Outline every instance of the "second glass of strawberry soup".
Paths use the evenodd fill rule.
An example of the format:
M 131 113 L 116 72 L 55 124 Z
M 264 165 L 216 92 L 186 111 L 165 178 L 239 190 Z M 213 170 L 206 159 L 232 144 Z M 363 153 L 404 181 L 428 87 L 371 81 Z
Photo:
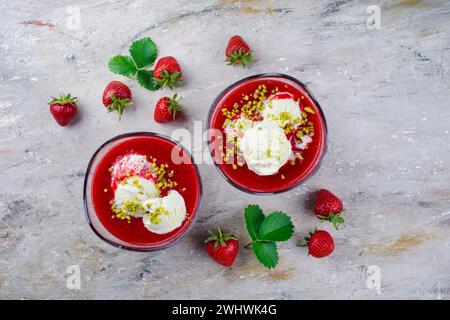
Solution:
M 101 239 L 114 246 L 124 249 L 139 251 L 150 251 L 163 249 L 173 244 L 189 231 L 194 223 L 202 202 L 202 185 L 197 167 L 192 157 L 180 143 L 160 134 L 148 132 L 136 132 L 117 136 L 104 143 L 93 155 L 88 166 L 84 183 L 84 204 L 87 221 L 92 229 Z M 140 205 L 136 207 L 133 199 L 146 200 L 147 207 Z M 120 197 L 115 196 L 121 186 Z M 152 208 L 156 209 L 146 213 L 146 208 Z M 141 198 L 147 195 L 150 199 Z
M 230 184 L 242 191 L 254 194 L 274 194 L 287 191 L 299 185 L 317 171 L 326 152 L 327 144 L 327 127 L 325 117 L 319 104 L 312 94 L 304 84 L 295 78 L 287 75 L 275 73 L 252 75 L 231 85 L 221 92 L 212 104 L 208 117 L 209 139 L 208 143 L 215 164 L 219 171 Z M 280 167 L 268 172 L 261 173 L 257 165 L 273 159 L 274 155 L 269 148 L 262 153 L 256 153 L 260 159 L 255 160 L 253 165 L 249 164 L 246 157 L 240 150 L 246 139 L 247 147 L 251 144 L 261 143 L 254 131 L 246 137 L 248 128 L 258 128 L 263 131 L 267 124 L 261 125 L 265 117 L 271 123 L 268 127 L 278 124 L 283 135 L 280 139 L 282 144 L 291 146 L 290 154 L 285 163 L 280 163 Z M 229 142 L 235 138 L 235 144 L 230 147 Z M 279 154 L 275 160 L 280 160 Z

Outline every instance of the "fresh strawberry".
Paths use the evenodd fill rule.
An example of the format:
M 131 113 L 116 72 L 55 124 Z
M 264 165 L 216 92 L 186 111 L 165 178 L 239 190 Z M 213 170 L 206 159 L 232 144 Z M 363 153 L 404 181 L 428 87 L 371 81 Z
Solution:
M 316 229 L 314 232 L 310 232 L 309 237 L 305 237 L 306 244 L 302 244 L 299 246 L 308 246 L 309 255 L 318 258 L 322 258 L 330 255 L 334 250 L 334 241 L 331 235 L 327 231 L 321 230 Z
M 239 243 L 237 239 L 234 235 L 230 234 L 222 234 L 221 229 L 217 226 L 217 234 L 213 235 L 210 231 L 210 237 L 205 240 L 206 245 L 205 246 L 206 250 L 210 257 L 218 263 L 225 266 L 229 267 L 233 265 L 239 249 Z
M 123 112 L 124 108 L 130 105 L 132 100 L 132 95 L 131 91 L 128 86 L 121 82 L 117 81 L 111 81 L 106 87 L 103 93 L 103 97 L 102 98 L 104 106 L 107 107 L 108 112 L 117 111 L 119 116 L 119 120 L 120 122 Z
M 227 46 L 225 51 L 226 57 L 226 61 L 228 65 L 241 65 L 244 67 L 249 63 L 253 62 L 254 60 L 252 56 L 252 51 L 246 42 L 242 38 L 242 37 L 238 35 L 233 35 L 230 39 Z
M 159 123 L 165 123 L 170 122 L 178 118 L 182 110 L 182 108 L 179 103 L 182 97 L 178 98 L 176 93 L 172 98 L 166 96 L 159 99 L 155 107 L 154 114 L 154 120 Z
M 317 216 L 318 217 L 323 220 L 330 221 L 333 225 L 337 230 L 339 225 L 346 221 L 340 216 L 343 212 L 343 203 L 339 198 L 329 191 L 325 189 L 320 189 L 316 194 L 316 198 L 314 204 L 314 211 Z
M 59 98 L 52 97 L 52 99 L 49 103 L 50 111 L 57 123 L 63 127 L 65 127 L 76 115 L 78 110 L 77 103 L 76 105 L 78 99 L 76 97 L 72 97 L 71 94 L 60 94 Z
M 172 89 L 175 87 L 180 85 L 182 81 L 182 72 L 180 67 L 177 61 L 174 57 L 168 56 L 166 57 L 160 58 L 157 62 L 153 72 L 157 83 L 160 88 L 168 87 Z

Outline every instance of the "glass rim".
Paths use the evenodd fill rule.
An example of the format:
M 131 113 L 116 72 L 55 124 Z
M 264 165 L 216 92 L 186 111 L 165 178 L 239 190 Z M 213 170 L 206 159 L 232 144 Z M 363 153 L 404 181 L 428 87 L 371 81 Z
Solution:
M 118 135 L 111 138 L 99 146 L 93 154 L 88 164 L 85 174 L 83 186 L 83 203 L 85 215 L 88 224 L 92 230 L 99 238 L 113 247 L 125 250 L 137 252 L 148 252 L 164 250 L 178 242 L 182 238 L 190 231 L 195 224 L 198 214 L 202 207 L 203 201 L 203 187 L 200 173 L 192 155 L 180 142 L 160 133 L 141 131 L 136 131 Z M 135 248 L 116 243 L 104 237 L 96 228 L 93 224 L 89 215 L 89 212 L 87 200 L 87 195 L 89 175 L 97 155 L 108 145 L 115 141 L 129 137 L 138 136 L 140 135 L 158 137 L 173 143 L 177 146 L 181 148 L 190 159 L 198 179 L 199 185 L 199 191 L 198 204 L 194 214 L 194 218 L 190 220 L 190 225 L 173 241 L 155 248 Z
M 300 180 L 291 186 L 275 191 L 258 191 L 250 190 L 238 184 L 226 175 L 216 161 L 211 145 L 210 137 L 208 136 L 207 144 L 215 166 L 223 178 L 234 187 L 243 192 L 254 195 L 274 195 L 283 193 L 291 190 L 299 186 L 313 176 L 318 170 L 322 166 L 323 160 L 327 152 L 328 146 L 328 128 L 325 116 L 321 107 L 318 101 L 306 85 L 301 81 L 289 75 L 275 72 L 269 73 L 262 73 L 249 76 L 241 79 L 229 85 L 217 95 L 212 104 L 208 113 L 207 118 L 208 129 L 211 130 L 211 117 L 216 108 L 218 102 L 224 95 L 235 87 L 243 83 L 253 79 L 269 77 L 282 78 L 292 81 L 302 87 L 311 98 L 319 112 L 319 115 L 323 122 L 324 132 L 323 152 L 314 168 L 305 178 Z

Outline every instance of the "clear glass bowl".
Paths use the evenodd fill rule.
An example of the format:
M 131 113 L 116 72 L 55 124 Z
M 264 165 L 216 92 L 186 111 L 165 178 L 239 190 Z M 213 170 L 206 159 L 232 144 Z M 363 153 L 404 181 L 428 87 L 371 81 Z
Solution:
M 236 82 L 224 89 L 213 102 L 208 115 L 207 124 L 208 122 L 209 136 L 208 143 L 213 160 L 217 168 L 223 177 L 232 185 L 242 191 L 254 194 L 270 195 L 287 191 L 298 186 L 314 174 L 319 168 L 327 148 L 327 126 L 325 117 L 319 104 L 307 87 L 300 81 L 293 77 L 287 75 L 276 73 L 267 73 L 250 76 Z M 312 160 L 307 163 L 302 164 L 301 170 L 292 174 L 289 178 L 282 182 L 278 181 L 279 177 L 274 175 L 269 178 L 263 178 L 255 174 L 245 181 L 244 175 L 241 169 L 250 171 L 246 166 L 243 168 L 239 168 L 234 172 L 224 165 L 218 162 L 212 146 L 213 141 L 217 138 L 213 136 L 211 129 L 222 130 L 218 125 L 221 119 L 221 110 L 224 105 L 228 107 L 240 96 L 242 92 L 248 92 L 247 88 L 253 87 L 263 83 L 274 85 L 275 84 L 295 90 L 296 94 L 301 95 L 316 112 L 317 116 L 316 122 L 320 125 L 321 137 L 315 137 L 319 140 L 316 149 L 316 153 Z
M 198 169 L 192 157 L 180 143 L 170 138 L 160 134 L 149 132 L 135 132 L 117 136 L 107 141 L 96 150 L 91 159 L 87 168 L 84 183 L 83 199 L 86 219 L 89 225 L 96 235 L 103 240 L 111 245 L 122 249 L 138 251 L 151 251 L 164 249 L 172 245 L 188 233 L 191 228 L 194 224 L 202 202 L 202 185 Z M 155 137 L 163 140 L 172 145 L 183 149 L 185 155 L 191 159 L 190 165 L 194 166 L 196 177 L 198 180 L 198 187 L 195 191 L 195 202 L 193 212 L 190 212 L 190 219 L 169 237 L 163 241 L 159 241 L 155 243 L 138 244 L 125 241 L 120 239 L 106 228 L 101 221 L 97 214 L 92 197 L 92 185 L 93 177 L 102 158 L 116 146 L 128 140 L 140 137 Z

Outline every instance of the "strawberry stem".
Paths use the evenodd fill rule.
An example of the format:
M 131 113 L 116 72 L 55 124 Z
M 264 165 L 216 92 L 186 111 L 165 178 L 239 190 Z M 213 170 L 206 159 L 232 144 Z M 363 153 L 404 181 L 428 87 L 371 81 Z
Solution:
M 320 222 L 326 221 L 331 222 L 336 230 L 338 230 L 339 225 L 344 223 L 345 221 L 343 217 L 341 217 L 341 214 L 345 211 L 338 212 L 340 213 L 335 214 L 331 212 L 326 216 L 321 215 L 317 216 L 323 221 Z
M 181 73 L 179 72 L 173 72 L 171 75 L 166 68 L 163 68 L 164 72 L 160 72 L 159 77 L 161 78 L 156 78 L 156 81 L 160 89 L 167 87 L 171 89 L 180 85 L 182 81 Z
M 209 230 L 208 232 L 211 236 L 207 238 L 204 242 L 207 243 L 214 241 L 215 245 L 216 249 L 220 244 L 222 247 L 226 247 L 226 241 L 233 240 L 237 240 L 237 239 L 233 234 L 229 233 L 227 233 L 223 234 L 219 226 L 217 226 L 216 228 L 217 234 L 212 234 Z
M 118 112 L 119 120 L 120 122 L 124 110 L 127 106 L 131 105 L 131 100 L 127 98 L 119 98 L 113 94 L 110 96 L 111 100 L 111 104 L 107 107 L 107 111 L 109 112 L 116 111 Z
M 246 51 L 248 52 L 243 53 L 242 49 L 237 50 L 239 51 L 230 52 L 227 57 L 226 62 L 228 65 L 232 65 L 235 66 L 240 65 L 244 68 L 250 63 L 254 62 L 254 59 L 252 55 L 252 50 Z
M 61 93 L 58 98 L 54 97 L 52 97 L 52 100 L 48 103 L 49 105 L 54 104 L 58 104 L 62 105 L 67 104 L 75 104 L 78 100 L 78 98 L 76 97 L 72 97 L 70 93 L 69 94 Z
M 273 241 L 267 240 L 258 239 L 250 243 L 243 247 L 246 249 L 247 249 L 256 242 L 263 243 L 274 243 Z
M 170 103 L 169 110 L 173 111 L 172 112 L 173 118 L 175 121 L 177 112 L 182 112 L 183 109 L 180 104 L 182 97 L 179 97 L 178 99 L 178 95 L 175 93 L 172 98 L 169 99 L 169 105 Z

